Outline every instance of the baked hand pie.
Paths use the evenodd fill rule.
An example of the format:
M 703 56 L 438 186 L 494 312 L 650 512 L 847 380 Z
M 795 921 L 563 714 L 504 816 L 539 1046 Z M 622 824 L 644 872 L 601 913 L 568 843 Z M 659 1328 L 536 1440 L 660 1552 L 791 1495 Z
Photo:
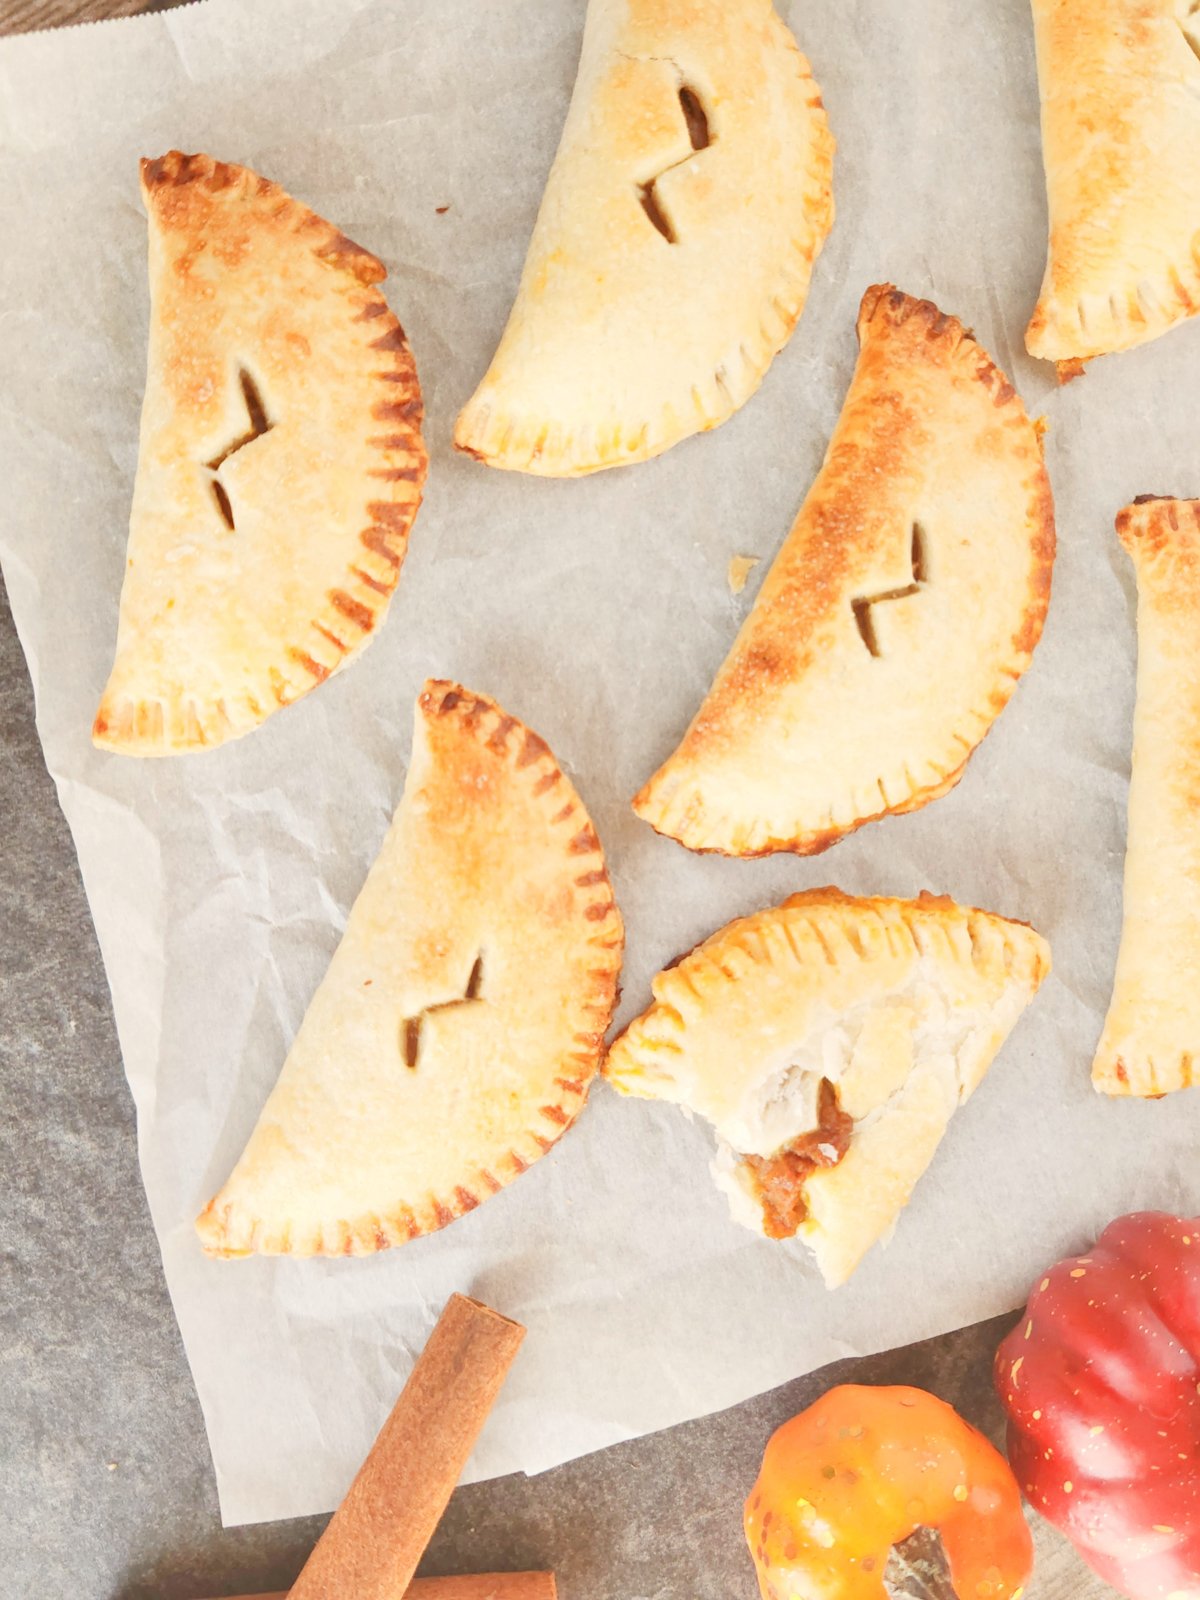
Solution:
M 807 62 L 768 0 L 590 0 L 575 91 L 535 226 L 515 304 L 490 368 L 457 421 L 455 444 L 494 467 L 566 478 L 652 457 L 684 438 L 722 423 L 752 395 L 802 313 L 814 260 L 832 224 L 832 136 Z
M 1200 587 L 1200 502 L 1147 496 L 1120 512 L 1116 531 L 1133 561 L 1137 579 L 1138 664 L 1125 870 L 1123 927 L 1112 998 L 1092 1071 L 1096 1089 L 1115 1095 L 1157 1096 L 1200 1082 Z
M 442 1227 L 495 1193 L 550 1149 L 584 1106 L 615 1001 L 624 934 L 599 843 L 581 801 L 543 740 L 487 698 L 446 682 L 429 681 L 418 699 L 412 758 L 402 801 L 255 1129 L 231 1176 L 197 1221 L 205 1251 L 224 1257 L 261 1253 L 356 1255 L 374 1252 Z
M 1011 385 L 959 321 L 887 285 L 867 290 L 858 319 L 860 358 L 824 463 L 716 680 L 678 748 L 634 799 L 634 810 L 659 831 L 695 850 L 750 856 L 782 850 L 815 854 L 875 817 L 917 809 L 957 784 L 969 756 L 1005 705 L 1037 645 L 1048 603 L 1055 544 L 1053 509 L 1039 433 Z
M 384 265 L 277 186 L 243 167 L 174 152 L 140 165 L 149 222 L 151 306 L 148 369 L 115 659 L 92 729 L 96 745 L 129 755 L 161 755 L 200 750 L 245 733 L 343 666 L 374 635 L 395 586 L 425 478 L 421 393 L 404 333 L 377 286 L 386 275 Z
M 1025 338 L 1031 355 L 1056 362 L 1063 380 L 1077 374 L 1089 358 L 1142 344 L 1200 310 L 1200 262 L 1195 247 L 1200 225 L 1200 9 L 1196 0 L 1032 0 L 1042 106 L 1042 137 L 1049 210 L 1049 248 L 1044 283 Z
M 1025 925 L 924 894 L 917 900 L 855 899 L 828 887 L 794 895 L 780 906 L 732 922 L 653 980 L 654 1003 L 612 1045 L 603 1072 L 621 1093 L 678 1103 L 713 1124 L 719 1141 L 713 1176 L 728 1194 L 735 1219 L 775 1240 L 797 1236 L 812 1249 L 828 1287 L 844 1283 L 870 1247 L 892 1226 L 928 1166 L 957 1107 L 968 1098 L 1050 969 L 1046 941 Z

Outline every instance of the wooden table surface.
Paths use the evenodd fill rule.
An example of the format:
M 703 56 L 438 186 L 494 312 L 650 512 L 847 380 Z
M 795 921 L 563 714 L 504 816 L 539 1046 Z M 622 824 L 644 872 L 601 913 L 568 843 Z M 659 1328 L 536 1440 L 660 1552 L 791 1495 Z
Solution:
M 292 1581 L 324 1519 L 222 1531 L 201 1417 L 168 1302 L 137 1172 L 133 1112 L 123 1080 L 103 976 L 70 840 L 41 759 L 24 665 L 0 584 L 0 816 L 24 818 L 21 839 L 0 864 L 0 905 L 27 907 L 28 970 L 0 980 L 5 1015 L 30 1015 L 35 1069 L 43 1058 L 55 1084 L 91 1123 L 92 1141 L 59 1142 L 32 1162 L 19 1134 L 0 1128 L 0 1163 L 18 1220 L 23 1206 L 44 1219 L 48 1194 L 92 1187 L 91 1216 L 73 1217 L 70 1253 L 52 1238 L 24 1260 L 25 1327 L 8 1340 L 0 1304 L 0 1342 L 23 1359 L 18 1380 L 0 1385 L 0 1562 L 6 1594 L 127 1600 L 196 1600 L 202 1596 L 273 1589 Z M 993 1351 L 1010 1317 L 865 1361 L 845 1362 L 725 1413 L 589 1457 L 536 1479 L 511 1478 L 457 1492 L 421 1570 L 435 1572 L 557 1566 L 564 1600 L 752 1600 L 754 1585 L 740 1533 L 740 1503 L 771 1429 L 836 1381 L 910 1382 L 938 1391 L 999 1442 L 1002 1421 L 989 1378 Z M 179 0 L 0 0 L 0 34 L 165 10 Z M 1027 1600 L 1110 1600 L 1114 1592 L 1093 1578 L 1054 1531 L 1034 1518 L 1039 1563 Z M 46 997 L 60 969 L 70 974 L 92 1016 L 82 1037 L 75 1016 L 66 1032 Z M 106 1332 L 97 1351 L 97 1326 L 116 1307 L 133 1356 L 123 1361 Z M 10 1061 L 0 1039 L 0 1072 L 30 1070 L 30 1047 Z M 72 1267 L 81 1257 L 90 1264 L 84 1287 Z
M 166 9 L 180 0 L 0 0 L 0 34 L 20 32 L 138 14 Z

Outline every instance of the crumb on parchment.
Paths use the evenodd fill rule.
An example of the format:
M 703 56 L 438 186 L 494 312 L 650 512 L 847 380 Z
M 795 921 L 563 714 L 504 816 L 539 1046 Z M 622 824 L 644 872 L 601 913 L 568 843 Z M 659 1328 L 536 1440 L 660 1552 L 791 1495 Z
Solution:
M 760 562 L 761 558 L 755 556 L 735 555 L 730 559 L 727 574 L 727 581 L 731 592 L 735 595 L 742 593 L 752 569 Z

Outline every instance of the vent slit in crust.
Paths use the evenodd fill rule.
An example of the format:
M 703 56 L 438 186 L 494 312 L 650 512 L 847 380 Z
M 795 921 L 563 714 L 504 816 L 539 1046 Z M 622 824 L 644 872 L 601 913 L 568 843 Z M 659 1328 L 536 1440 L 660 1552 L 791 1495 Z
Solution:
M 672 225 L 662 210 L 655 193 L 656 178 L 639 186 L 640 203 L 651 224 L 670 245 L 678 242 Z
M 712 142 L 707 114 L 697 92 L 691 87 L 685 84 L 679 88 L 679 100 L 687 126 L 692 149 L 696 151 L 708 148 Z

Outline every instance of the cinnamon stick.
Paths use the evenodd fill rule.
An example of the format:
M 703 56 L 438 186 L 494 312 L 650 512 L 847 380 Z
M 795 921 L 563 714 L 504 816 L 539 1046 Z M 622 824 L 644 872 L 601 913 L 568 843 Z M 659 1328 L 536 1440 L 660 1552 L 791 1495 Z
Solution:
M 394 1600 L 406 1591 L 493 1404 L 524 1336 L 524 1328 L 479 1302 L 456 1294 L 447 1304 L 401 1394 L 346 1495 L 290 1591 L 290 1600 Z
M 404 1600 L 556 1600 L 555 1575 L 547 1570 L 420 1579 L 414 1580 L 405 1593 Z M 263 1595 L 230 1597 L 230 1600 L 290 1600 L 286 1590 Z

